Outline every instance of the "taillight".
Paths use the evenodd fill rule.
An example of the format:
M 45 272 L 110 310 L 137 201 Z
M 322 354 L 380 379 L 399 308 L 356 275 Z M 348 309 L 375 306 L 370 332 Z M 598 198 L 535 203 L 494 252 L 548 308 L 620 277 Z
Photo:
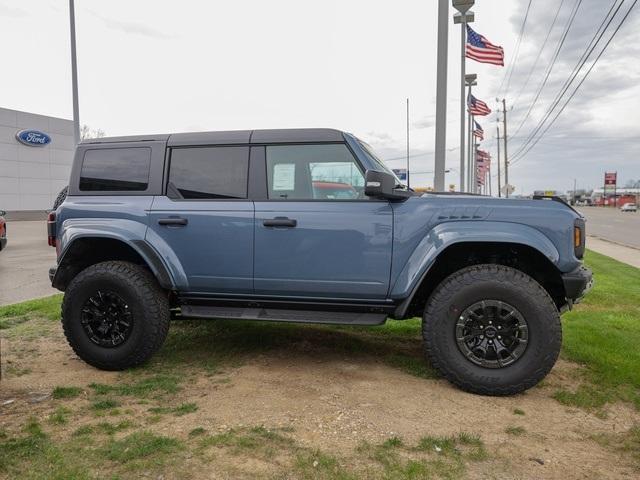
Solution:
M 56 214 L 54 210 L 48 214 L 47 221 L 48 245 L 56 248 Z

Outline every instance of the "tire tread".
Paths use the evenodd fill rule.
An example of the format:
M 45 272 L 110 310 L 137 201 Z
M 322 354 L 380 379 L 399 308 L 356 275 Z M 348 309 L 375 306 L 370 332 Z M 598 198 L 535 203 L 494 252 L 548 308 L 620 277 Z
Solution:
M 146 269 L 133 263 L 122 261 L 107 261 L 90 266 L 78 274 L 70 283 L 65 293 L 61 310 L 61 317 L 64 334 L 75 353 L 86 362 L 102 370 L 122 370 L 140 365 L 149 359 L 162 345 L 168 333 L 170 320 L 168 299 L 158 284 L 154 276 Z M 109 275 L 117 277 L 135 291 L 144 307 L 145 311 L 144 321 L 146 325 L 144 342 L 130 355 L 117 361 L 103 362 L 86 355 L 71 332 L 65 314 L 71 304 L 75 299 L 76 290 L 86 281 L 96 278 L 102 278 Z
M 562 335 L 562 329 L 558 311 L 548 292 L 537 282 L 533 278 L 518 270 L 510 267 L 494 264 L 483 264 L 467 267 L 454 273 L 443 281 L 435 290 L 427 302 L 422 324 L 424 352 L 434 369 L 446 379 L 455 385 L 466 391 L 483 395 L 506 396 L 522 392 L 536 385 L 548 374 L 558 358 Z M 549 333 L 554 340 L 553 345 L 547 352 L 537 368 L 529 375 L 519 382 L 506 386 L 489 386 L 470 381 L 461 375 L 445 361 L 437 337 L 431 333 L 429 318 L 433 318 L 442 313 L 442 309 L 447 307 L 451 293 L 489 278 L 493 281 L 502 283 L 511 288 L 523 289 L 527 295 L 535 297 L 534 301 L 548 310 L 548 314 L 552 320 L 548 323 Z

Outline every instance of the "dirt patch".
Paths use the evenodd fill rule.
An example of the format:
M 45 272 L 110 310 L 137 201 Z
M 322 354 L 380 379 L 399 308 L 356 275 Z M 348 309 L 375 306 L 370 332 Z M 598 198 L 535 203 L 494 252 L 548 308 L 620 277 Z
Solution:
M 425 453 L 415 446 L 426 438 L 456 438 L 460 433 L 479 436 L 487 453 L 480 458 L 455 454 L 449 457 L 451 469 L 443 473 L 435 466 L 424 475 L 471 478 L 566 479 L 601 478 L 606 479 L 637 478 L 638 468 L 631 457 L 596 440 L 626 433 L 640 422 L 640 413 L 624 404 L 609 405 L 606 416 L 562 405 L 551 397 L 557 388 L 576 389 L 578 366 L 561 360 L 542 385 L 520 395 L 504 398 L 482 397 L 461 392 L 442 379 L 417 377 L 385 363 L 385 355 L 404 354 L 406 350 L 375 355 L 361 349 L 342 348 L 350 342 L 367 342 L 366 333 L 292 327 L 283 332 L 291 340 L 282 344 L 260 336 L 268 348 L 224 344 L 236 340 L 217 337 L 218 349 L 243 352 L 207 369 L 188 362 L 162 363 L 162 356 L 169 357 L 170 350 L 159 352 L 159 362 L 134 372 L 119 373 L 98 371 L 78 359 L 67 345 L 57 324 L 50 324 L 47 335 L 26 340 L 15 334 L 2 341 L 3 373 L 0 391 L 0 427 L 5 436 L 18 435 L 30 417 L 37 419 L 51 438 L 72 439 L 82 433 L 107 431 L 117 442 L 134 432 L 145 430 L 159 436 L 176 438 L 187 447 L 167 450 L 169 458 L 181 457 L 179 468 L 170 461 L 143 467 L 169 478 L 232 478 L 258 476 L 285 478 L 339 478 L 343 469 L 366 473 L 367 462 L 391 462 L 379 452 L 394 452 L 393 461 L 401 465 L 405 455 L 443 455 L 437 440 Z M 178 391 L 159 386 L 112 390 L 91 384 L 111 386 L 126 385 L 157 375 L 174 375 L 179 383 Z M 376 450 L 371 458 L 363 453 L 363 445 L 380 445 L 396 437 L 406 450 Z M 246 456 L 243 447 L 268 439 L 274 452 Z M 53 398 L 55 387 L 80 387 L 80 392 L 68 398 Z M 208 345 L 207 331 L 190 331 L 188 337 Z M 285 438 L 255 430 L 261 426 Z M 323 451 L 329 458 L 308 452 Z M 139 474 L 123 472 L 122 478 Z

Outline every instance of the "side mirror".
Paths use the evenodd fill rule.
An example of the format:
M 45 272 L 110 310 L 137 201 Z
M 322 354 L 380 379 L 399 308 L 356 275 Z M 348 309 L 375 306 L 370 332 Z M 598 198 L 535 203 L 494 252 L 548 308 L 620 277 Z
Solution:
M 5 216 L 7 212 L 3 210 L 0 210 L 0 217 L 1 217 Z
M 365 187 L 364 191 L 365 195 L 376 198 L 381 198 L 389 200 L 404 200 L 412 196 L 412 192 L 410 190 L 401 188 L 396 188 L 396 178 L 387 172 L 371 170 L 367 170 L 365 174 Z

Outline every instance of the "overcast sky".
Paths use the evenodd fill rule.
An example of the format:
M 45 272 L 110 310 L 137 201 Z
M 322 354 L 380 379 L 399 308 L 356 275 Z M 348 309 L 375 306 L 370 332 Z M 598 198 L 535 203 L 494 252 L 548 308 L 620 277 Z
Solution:
M 325 0 L 321 2 L 291 0 L 179 1 L 76 0 L 76 8 L 81 122 L 113 135 L 200 130 L 303 127 L 333 127 L 349 131 L 368 141 L 394 167 L 403 167 L 405 151 L 405 98 L 410 97 L 412 171 L 425 173 L 413 175 L 413 185 L 432 184 L 435 99 L 436 1 Z M 640 7 L 630 17 L 557 122 L 528 154 L 513 163 L 509 180 L 522 194 L 538 189 L 570 190 L 576 177 L 579 188 L 600 186 L 604 170 L 618 170 L 620 183 L 640 178 Z M 623 0 L 583 0 L 553 69 L 526 121 L 520 126 L 543 80 L 571 12 L 578 0 L 533 0 L 515 66 L 511 69 L 528 0 L 477 0 L 473 28 L 493 42 L 505 47 L 507 66 L 503 68 L 467 61 L 467 71 L 479 74 L 475 95 L 496 109 L 495 98 L 505 96 L 509 107 L 510 153 L 515 154 L 542 117 L 581 56 L 612 4 Z M 0 0 L 0 40 L 3 45 L 0 106 L 71 119 L 70 63 L 67 2 L 60 0 Z M 447 183 L 458 184 L 460 26 L 450 25 L 447 143 Z M 487 138 L 483 145 L 495 155 L 495 114 L 481 119 Z M 611 31 L 633 0 L 625 0 Z

